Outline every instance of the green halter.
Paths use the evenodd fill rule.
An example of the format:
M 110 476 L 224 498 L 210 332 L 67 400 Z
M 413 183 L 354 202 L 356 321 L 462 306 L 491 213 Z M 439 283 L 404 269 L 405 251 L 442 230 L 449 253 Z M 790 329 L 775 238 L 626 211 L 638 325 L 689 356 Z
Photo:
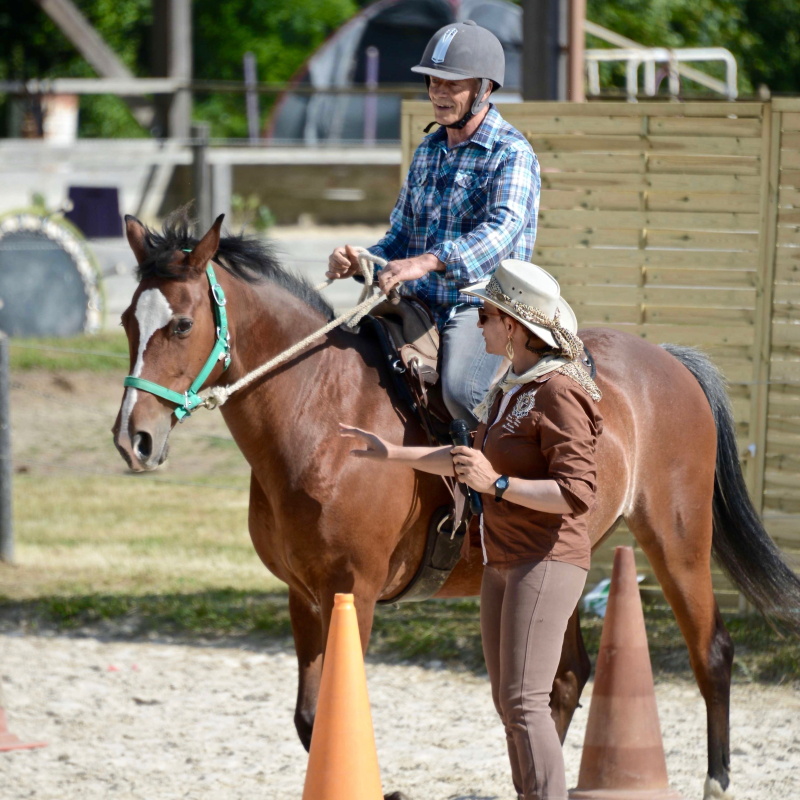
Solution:
M 224 371 L 229 367 L 231 359 L 230 352 L 230 343 L 225 306 L 227 302 L 222 287 L 217 281 L 212 265 L 209 262 L 206 271 L 214 304 L 217 338 L 214 346 L 204 366 L 187 391 L 181 394 L 153 382 L 129 375 L 124 380 L 124 386 L 142 390 L 160 397 L 176 405 L 174 413 L 177 419 L 181 421 L 204 402 L 198 393 L 204 383 L 218 362 L 224 359 Z

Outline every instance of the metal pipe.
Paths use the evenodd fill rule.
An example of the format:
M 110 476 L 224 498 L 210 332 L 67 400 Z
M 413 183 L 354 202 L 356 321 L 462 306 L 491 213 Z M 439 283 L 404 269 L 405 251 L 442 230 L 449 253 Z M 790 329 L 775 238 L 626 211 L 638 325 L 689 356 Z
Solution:
M 12 500 L 13 465 L 11 443 L 9 346 L 7 336 L 0 331 L 0 560 L 7 563 L 14 563 L 14 546 Z
M 672 64 L 671 71 L 676 75 L 670 78 L 670 90 L 673 95 L 677 95 L 679 88 L 678 74 L 693 80 L 697 80 L 695 76 L 690 75 L 681 67 L 680 62 L 689 61 L 723 61 L 726 66 L 726 79 L 724 83 L 705 75 L 708 81 L 696 81 L 724 94 L 733 101 L 737 96 L 737 68 L 734 56 L 725 48 L 679 48 L 674 50 L 666 48 L 612 48 L 608 49 L 591 49 L 586 51 L 585 58 L 587 62 L 598 61 L 606 62 L 621 61 L 626 63 L 626 80 L 629 97 L 634 83 L 638 84 L 638 64 L 661 63 Z M 637 75 L 635 82 L 633 76 L 634 64 Z M 712 80 L 715 84 L 711 87 Z
M 364 100 L 363 140 L 365 145 L 374 146 L 377 136 L 377 96 L 375 92 L 379 82 L 379 51 L 377 47 L 371 46 L 366 49 L 365 84 L 369 91 Z
M 200 237 L 210 229 L 212 221 L 211 198 L 211 190 L 209 176 L 209 166 L 207 162 L 207 153 L 209 138 L 209 123 L 195 123 L 191 127 L 193 160 L 193 185 Z
M 249 139 L 251 144 L 257 144 L 260 137 L 260 119 L 258 98 L 258 94 L 255 88 L 257 85 L 257 66 L 255 54 L 251 52 L 245 52 L 243 59 L 243 67 L 246 90 L 246 111 L 247 115 Z

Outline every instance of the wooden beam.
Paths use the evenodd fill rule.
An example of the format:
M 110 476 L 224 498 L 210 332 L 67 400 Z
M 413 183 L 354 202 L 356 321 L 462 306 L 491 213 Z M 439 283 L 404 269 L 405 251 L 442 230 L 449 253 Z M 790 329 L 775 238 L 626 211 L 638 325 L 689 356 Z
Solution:
M 87 61 L 101 77 L 131 79 L 134 75 L 108 45 L 75 5 L 69 0 L 35 0 L 39 6 L 54 22 Z M 145 127 L 149 127 L 154 117 L 154 110 L 151 103 L 138 98 L 125 98 L 138 122 Z
M 771 366 L 773 323 L 773 301 L 776 263 L 777 207 L 778 183 L 780 164 L 781 114 L 765 103 L 762 161 L 764 165 L 762 177 L 761 202 L 761 229 L 759 235 L 759 261 L 753 369 L 753 384 L 750 427 L 751 442 L 755 452 L 751 452 L 746 475 L 748 485 L 755 508 L 759 513 L 763 513 L 765 485 L 765 462 L 767 443 L 769 384 L 771 377 Z

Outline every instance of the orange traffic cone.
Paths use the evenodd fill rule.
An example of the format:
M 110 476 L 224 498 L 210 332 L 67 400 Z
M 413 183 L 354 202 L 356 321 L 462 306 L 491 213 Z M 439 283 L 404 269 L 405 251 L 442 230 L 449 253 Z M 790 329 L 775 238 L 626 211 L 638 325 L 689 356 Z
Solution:
M 602 632 L 577 788 L 570 791 L 570 800 L 681 800 L 681 796 L 669 788 L 665 758 L 655 697 L 651 665 L 632 547 L 616 547 L 606 614 Z
M 46 746 L 46 743 L 24 743 L 15 735 L 8 730 L 5 712 L 2 703 L 2 693 L 0 689 L 0 752 L 5 752 L 14 750 L 39 748 Z
M 324 659 L 322 676 L 303 795 L 303 800 L 382 800 L 383 796 L 373 730 L 359 630 L 352 594 L 336 594 Z

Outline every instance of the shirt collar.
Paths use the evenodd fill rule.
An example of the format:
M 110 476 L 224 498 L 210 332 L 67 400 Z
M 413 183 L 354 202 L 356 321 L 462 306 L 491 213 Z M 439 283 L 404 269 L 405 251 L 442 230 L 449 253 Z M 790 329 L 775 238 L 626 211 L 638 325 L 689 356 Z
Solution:
M 478 128 L 468 140 L 460 145 L 459 147 L 469 143 L 474 143 L 488 150 L 491 150 L 498 135 L 499 129 L 502 122 L 502 118 L 492 103 L 490 103 L 488 112 Z M 447 130 L 443 125 L 436 132 L 431 135 L 431 142 L 441 145 L 442 147 L 446 146 Z

